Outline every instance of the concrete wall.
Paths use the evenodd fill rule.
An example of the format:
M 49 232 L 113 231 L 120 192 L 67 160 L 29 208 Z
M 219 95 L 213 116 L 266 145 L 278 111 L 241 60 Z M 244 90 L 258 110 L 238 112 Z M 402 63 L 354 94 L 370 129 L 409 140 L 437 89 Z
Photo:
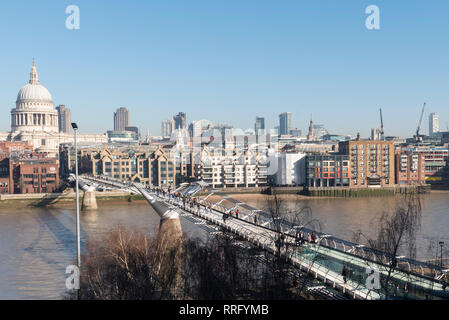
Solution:
M 70 193 L 52 193 L 48 194 L 44 193 L 24 194 L 4 194 L 0 195 L 0 201 L 7 200 L 29 200 L 52 199 L 58 199 L 56 198 L 65 199 L 73 199 L 77 197 L 75 191 Z M 130 194 L 127 192 L 99 192 L 95 194 L 98 198 L 105 197 L 113 197 L 126 196 Z M 81 189 L 79 193 L 81 199 L 83 195 L 83 191 Z

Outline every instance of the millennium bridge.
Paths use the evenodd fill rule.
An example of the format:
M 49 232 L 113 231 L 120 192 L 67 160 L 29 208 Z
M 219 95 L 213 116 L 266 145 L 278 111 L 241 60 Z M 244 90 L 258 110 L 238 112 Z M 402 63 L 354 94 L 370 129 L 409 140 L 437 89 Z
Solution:
M 216 190 L 210 190 L 204 182 L 183 183 L 178 189 L 170 191 L 150 188 L 141 184 L 115 180 L 108 177 L 81 176 L 79 181 L 85 193 L 90 192 L 88 201 L 92 201 L 92 190 L 98 187 L 110 187 L 134 194 L 141 194 L 161 217 L 161 228 L 165 221 L 173 221 L 181 217 L 200 227 L 210 234 L 215 234 L 227 231 L 242 238 L 246 243 L 271 253 L 275 254 L 279 248 L 278 241 L 285 241 L 293 251 L 288 256 L 290 262 L 295 265 L 300 273 L 310 275 L 321 282 L 323 286 L 311 286 L 311 290 L 316 290 L 321 296 L 333 299 L 342 299 L 347 298 L 369 300 L 396 299 L 449 299 L 449 270 L 435 264 L 410 259 L 403 256 L 393 257 L 370 248 L 310 229 L 303 225 L 297 225 L 283 218 L 275 217 L 270 213 L 250 206 Z M 298 241 L 298 233 L 305 234 L 316 234 L 316 241 Z M 388 287 L 380 289 L 376 284 L 375 277 L 389 281 L 377 281 Z M 196 197 L 196 204 L 192 206 L 184 200 Z M 238 210 L 240 215 L 230 217 L 227 213 Z M 394 268 L 391 261 L 396 261 Z

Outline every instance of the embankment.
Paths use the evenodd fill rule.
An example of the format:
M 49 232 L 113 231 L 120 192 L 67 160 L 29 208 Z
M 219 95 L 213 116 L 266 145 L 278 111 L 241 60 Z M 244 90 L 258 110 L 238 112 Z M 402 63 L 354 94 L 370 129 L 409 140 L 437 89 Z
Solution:
M 76 200 L 76 194 L 73 192 L 69 192 L 65 193 L 35 194 L 12 194 L 0 195 L 0 207 L 9 207 L 44 206 L 62 206 L 73 205 Z M 113 191 L 109 192 L 97 192 L 96 197 L 99 204 L 107 202 L 109 203 L 115 202 L 119 203 L 126 202 L 132 202 L 136 201 L 141 202 L 146 202 L 142 196 L 138 195 L 131 195 L 127 192 L 116 192 Z M 79 194 L 80 202 L 81 203 L 83 195 L 82 190 Z

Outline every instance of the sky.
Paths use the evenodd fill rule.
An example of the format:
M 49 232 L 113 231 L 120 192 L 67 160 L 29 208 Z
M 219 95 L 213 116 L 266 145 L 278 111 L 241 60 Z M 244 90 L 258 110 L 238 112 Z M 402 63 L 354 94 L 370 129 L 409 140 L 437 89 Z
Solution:
M 416 129 L 423 102 L 428 103 L 423 125 L 425 133 L 428 127 L 428 113 L 434 112 L 440 115 L 440 127 L 445 130 L 449 116 L 449 0 L 420 1 L 296 0 L 291 1 L 237 0 L 178 0 L 150 1 L 135 0 L 121 1 L 107 0 L 69 1 L 57 0 L 15 1 L 2 2 L 0 15 L 0 131 L 10 130 L 10 111 L 15 105 L 17 93 L 28 81 L 33 58 L 35 56 L 40 82 L 51 92 L 55 106 L 63 103 L 72 110 L 72 121 L 77 122 L 81 132 L 104 132 L 113 128 L 113 112 L 122 105 L 130 110 L 130 123 L 154 135 L 160 135 L 162 122 L 180 111 L 187 112 L 187 121 L 208 119 L 216 123 L 227 123 L 239 128 L 253 128 L 256 116 L 265 116 L 268 129 L 278 125 L 280 112 L 293 112 L 293 126 L 306 132 L 311 114 L 315 123 L 323 124 L 330 133 L 369 136 L 371 128 L 379 127 L 379 107 L 384 111 L 385 135 L 412 136 Z M 365 8 L 374 4 L 380 8 L 380 30 L 367 30 Z M 73 4 L 80 8 L 80 30 L 66 29 L 66 7 Z

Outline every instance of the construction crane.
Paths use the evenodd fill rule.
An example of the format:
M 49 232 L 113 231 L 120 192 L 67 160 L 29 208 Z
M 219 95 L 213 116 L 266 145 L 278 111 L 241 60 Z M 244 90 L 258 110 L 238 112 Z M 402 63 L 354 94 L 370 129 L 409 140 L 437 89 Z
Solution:
M 414 136 L 416 142 L 418 142 L 422 141 L 422 136 L 420 135 L 421 127 L 423 116 L 425 111 L 426 103 L 424 103 L 421 114 L 418 125 L 416 132 L 415 138 Z
M 384 140 L 384 125 L 383 121 L 382 108 L 379 109 L 380 113 L 380 119 L 381 123 L 380 132 L 380 139 L 383 140 Z

